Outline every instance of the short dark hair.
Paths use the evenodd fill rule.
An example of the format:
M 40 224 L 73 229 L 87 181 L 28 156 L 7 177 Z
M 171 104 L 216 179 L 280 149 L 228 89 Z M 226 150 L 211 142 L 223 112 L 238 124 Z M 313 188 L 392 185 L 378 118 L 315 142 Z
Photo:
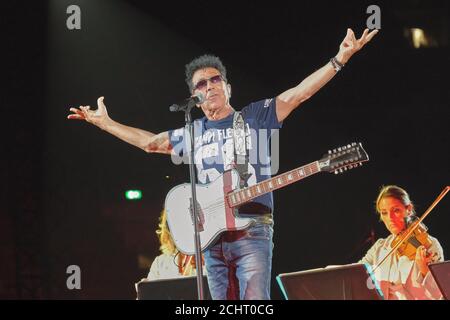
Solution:
M 185 67 L 186 82 L 191 93 L 194 89 L 192 80 L 194 73 L 198 70 L 208 68 L 214 68 L 218 70 L 223 78 L 224 81 L 227 82 L 226 73 L 226 69 L 219 57 L 210 54 L 206 54 L 196 58 L 187 64 Z

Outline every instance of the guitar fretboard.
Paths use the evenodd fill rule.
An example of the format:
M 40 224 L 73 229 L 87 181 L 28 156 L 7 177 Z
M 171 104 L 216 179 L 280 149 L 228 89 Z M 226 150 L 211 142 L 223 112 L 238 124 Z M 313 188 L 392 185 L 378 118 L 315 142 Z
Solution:
M 241 205 L 255 198 L 283 187 L 298 181 L 309 176 L 314 174 L 320 172 L 319 164 L 318 160 L 314 162 L 279 175 L 263 181 L 252 186 L 238 190 L 227 195 L 230 206 L 233 207 Z

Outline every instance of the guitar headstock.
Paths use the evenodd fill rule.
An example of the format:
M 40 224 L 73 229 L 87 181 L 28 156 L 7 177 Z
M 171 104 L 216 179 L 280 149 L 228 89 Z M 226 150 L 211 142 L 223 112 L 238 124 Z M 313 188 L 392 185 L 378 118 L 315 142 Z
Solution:
M 362 165 L 362 163 L 369 160 L 368 154 L 366 152 L 363 148 L 361 143 L 355 143 L 356 142 L 331 150 L 319 160 L 319 167 L 321 171 L 325 171 L 337 174 Z

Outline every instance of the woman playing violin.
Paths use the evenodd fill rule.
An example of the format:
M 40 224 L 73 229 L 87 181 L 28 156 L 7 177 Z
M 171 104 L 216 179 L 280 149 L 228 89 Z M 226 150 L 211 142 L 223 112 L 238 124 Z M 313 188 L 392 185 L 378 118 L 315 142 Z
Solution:
M 437 239 L 428 235 L 428 250 L 423 245 L 419 245 L 412 256 L 403 254 L 401 250 L 397 250 L 392 254 L 381 264 L 375 269 L 375 277 L 379 283 L 385 299 L 400 300 L 435 299 L 441 299 L 442 295 L 437 286 L 429 270 L 428 265 L 433 262 L 438 262 L 444 260 L 442 248 Z M 360 263 L 366 263 L 372 266 L 376 266 L 388 255 L 391 250 L 392 245 L 402 234 L 408 227 L 408 222 L 415 218 L 414 206 L 407 192 L 403 189 L 394 185 L 382 187 L 376 201 L 376 210 L 380 216 L 386 227 L 391 234 L 386 238 L 378 240 L 360 261 Z

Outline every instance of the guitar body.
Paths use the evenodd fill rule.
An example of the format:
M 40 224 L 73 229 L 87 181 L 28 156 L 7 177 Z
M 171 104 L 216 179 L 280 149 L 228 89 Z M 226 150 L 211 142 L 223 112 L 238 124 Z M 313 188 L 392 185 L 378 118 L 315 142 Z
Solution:
M 353 143 L 330 151 L 320 159 L 309 164 L 241 189 L 239 185 L 240 178 L 238 172 L 234 169 L 225 172 L 213 182 L 203 185 L 196 185 L 197 204 L 199 217 L 198 226 L 202 251 L 212 245 L 217 237 L 225 231 L 241 230 L 250 226 L 255 220 L 248 218 L 242 218 L 237 215 L 237 208 L 241 205 L 264 194 L 268 193 L 320 172 L 331 172 L 337 174 L 362 165 L 362 163 L 369 160 L 368 156 L 361 143 Z M 165 201 L 165 207 L 168 225 L 175 244 L 179 251 L 187 255 L 195 255 L 194 222 L 191 207 L 191 184 L 182 184 L 170 190 Z
M 253 223 L 253 219 L 238 217 L 236 209 L 231 207 L 225 197 L 229 193 L 239 189 L 239 173 L 234 169 L 227 171 L 211 183 L 202 185 L 196 184 L 197 203 L 199 218 L 199 230 L 201 249 L 203 251 L 213 244 L 216 238 L 225 231 L 241 230 L 247 228 Z M 172 188 L 166 196 L 165 207 L 168 225 L 175 244 L 179 251 L 188 255 L 195 255 L 194 230 L 194 221 L 191 212 L 191 184 L 185 183 Z

